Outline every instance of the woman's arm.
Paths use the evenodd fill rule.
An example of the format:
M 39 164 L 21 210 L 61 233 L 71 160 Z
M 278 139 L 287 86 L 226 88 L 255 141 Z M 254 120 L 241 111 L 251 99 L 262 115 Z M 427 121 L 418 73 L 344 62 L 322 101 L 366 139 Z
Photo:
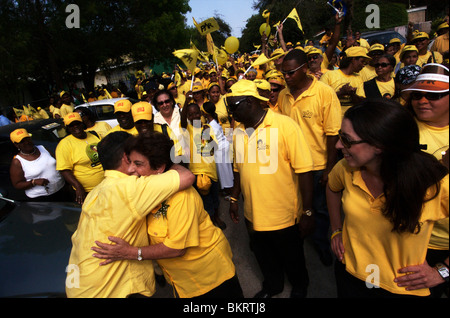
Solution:
M 345 251 L 342 241 L 342 231 L 341 208 L 341 202 L 342 192 L 333 192 L 327 184 L 326 189 L 326 193 L 328 209 L 330 218 L 330 222 L 332 234 L 331 243 L 331 247 L 337 258 L 341 261 L 343 260 L 343 255 Z
M 13 187 L 19 190 L 27 190 L 37 185 L 41 186 L 45 186 L 49 183 L 48 179 L 42 178 L 38 178 L 27 181 L 25 178 L 23 169 L 21 164 L 18 159 L 14 158 L 11 163 L 10 170 L 10 177 Z
M 100 259 L 106 259 L 106 261 L 101 262 L 100 265 L 106 265 L 118 260 L 138 260 L 139 252 L 139 247 L 132 246 L 122 239 L 117 237 L 108 237 L 109 240 L 115 244 L 108 244 L 97 241 L 95 241 L 98 247 L 92 247 L 91 249 L 96 252 L 93 256 Z M 166 246 L 162 243 L 154 245 L 140 247 L 142 260 L 155 260 L 160 259 L 173 258 L 182 256 L 186 253 L 186 249 L 173 249 Z

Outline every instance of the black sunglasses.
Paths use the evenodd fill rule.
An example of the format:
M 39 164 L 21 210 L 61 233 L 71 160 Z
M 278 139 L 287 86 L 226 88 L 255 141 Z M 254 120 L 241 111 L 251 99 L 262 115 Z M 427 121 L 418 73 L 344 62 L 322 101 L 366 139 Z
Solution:
M 390 65 L 389 63 L 376 63 L 378 64 L 374 64 L 374 68 L 376 68 L 380 67 L 384 68 Z
M 312 55 L 308 55 L 307 58 L 309 60 L 315 60 L 319 58 L 319 54 L 310 54 Z
M 228 103 L 227 98 L 225 98 L 225 103 L 226 107 L 230 113 L 234 112 L 238 107 L 241 103 L 247 100 L 247 97 L 245 97 L 232 104 Z
M 170 104 L 171 102 L 171 100 L 169 99 L 166 100 L 158 102 L 157 103 L 158 106 L 162 106 L 164 104 Z
M 416 91 L 413 91 L 410 95 L 412 100 L 420 100 L 424 97 L 428 100 L 434 101 L 442 98 L 449 94 L 449 92 L 440 93 L 436 93 L 428 92 L 424 93 Z
M 303 64 L 297 68 L 293 70 L 287 71 L 282 71 L 280 72 L 284 75 L 288 75 L 290 76 L 292 75 L 305 65 L 307 63 L 305 63 Z
M 355 141 L 351 140 L 344 134 L 343 134 L 341 130 L 339 130 L 338 135 L 340 140 L 345 148 L 349 149 L 353 145 L 363 143 L 367 143 L 366 141 L 362 140 Z

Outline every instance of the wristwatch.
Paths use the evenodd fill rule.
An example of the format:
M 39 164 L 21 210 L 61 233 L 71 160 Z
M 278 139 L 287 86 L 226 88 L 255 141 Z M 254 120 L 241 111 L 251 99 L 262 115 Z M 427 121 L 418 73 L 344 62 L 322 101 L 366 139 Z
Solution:
M 138 261 L 142 261 L 143 260 L 142 255 L 142 251 L 140 247 L 138 249 L 138 254 L 137 259 Z
M 308 209 L 304 211 L 303 214 L 307 216 L 312 216 L 313 212 L 313 210 L 312 209 Z
M 448 283 L 449 281 L 449 270 L 447 266 L 445 264 L 441 263 L 437 263 L 435 266 L 440 276 Z

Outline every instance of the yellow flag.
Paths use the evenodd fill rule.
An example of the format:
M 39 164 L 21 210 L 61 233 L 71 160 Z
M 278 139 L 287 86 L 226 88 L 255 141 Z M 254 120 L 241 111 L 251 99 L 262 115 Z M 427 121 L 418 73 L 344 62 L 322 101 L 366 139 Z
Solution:
M 296 9 L 295 7 L 288 16 L 287 18 L 290 18 L 295 20 L 299 29 L 303 32 L 303 31 L 300 19 Z
M 215 47 L 211 34 L 208 33 L 206 36 L 207 46 L 208 52 L 212 55 L 214 55 L 215 51 Z
M 212 32 L 219 30 L 220 28 L 216 20 L 213 18 L 206 19 L 206 20 L 198 24 L 194 18 L 193 19 L 194 24 L 201 35 L 204 36 Z
M 28 111 L 30 115 L 28 115 L 34 119 L 40 119 L 42 118 L 38 111 L 33 107 L 29 104 L 28 105 Z
M 279 58 L 287 54 L 289 52 L 284 52 L 277 54 L 270 58 L 267 58 L 263 52 L 254 62 L 253 62 L 251 66 L 254 67 L 265 64 L 271 61 Z
M 22 109 L 18 109 L 14 107 L 13 108 L 13 109 L 17 117 L 18 118 L 19 118 L 24 114 L 24 110 Z
M 196 50 L 190 49 L 181 49 L 183 50 L 178 50 L 173 52 L 173 55 L 178 58 L 181 59 L 188 69 L 192 72 L 194 71 L 197 63 L 198 53 Z

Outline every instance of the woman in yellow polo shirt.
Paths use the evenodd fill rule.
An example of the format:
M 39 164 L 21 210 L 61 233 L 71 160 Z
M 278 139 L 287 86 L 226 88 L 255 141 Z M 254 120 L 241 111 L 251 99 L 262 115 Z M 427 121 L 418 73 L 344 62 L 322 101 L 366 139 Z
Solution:
M 419 133 L 416 123 L 406 108 L 393 101 L 384 99 L 374 101 L 368 100 L 347 110 L 343 120 L 339 140 L 336 147 L 343 152 L 344 157 L 333 169 L 328 178 L 327 198 L 332 231 L 331 243 L 332 248 L 338 259 L 336 263 L 336 279 L 339 297 L 381 297 L 426 296 L 430 294 L 429 288 L 444 282 L 444 278 L 425 262 L 429 239 L 435 222 L 449 216 L 449 183 L 448 170 L 434 157 L 422 151 L 419 142 Z M 344 221 L 342 226 L 340 208 L 344 210 Z M 448 267 L 448 256 L 445 265 Z
M 175 194 L 150 213 L 147 218 L 148 233 L 151 245 L 140 247 L 131 246 L 121 239 L 113 237 L 109 239 L 117 245 L 97 243 L 100 248 L 92 248 L 99 253 L 93 256 L 108 260 L 100 264 L 105 265 L 118 259 L 145 260 L 156 259 L 166 278 L 172 285 L 177 296 L 181 298 L 202 297 L 225 298 L 243 298 L 242 292 L 232 259 L 231 247 L 222 231 L 212 224 L 208 214 L 203 207 L 203 201 L 193 187 Z M 125 150 L 129 157 L 131 162 L 129 173 L 138 177 L 162 173 L 169 168 L 172 164 L 169 152 L 173 144 L 167 136 L 159 133 L 154 133 L 146 137 L 136 137 L 128 141 Z
M 394 56 L 385 54 L 379 57 L 377 62 L 374 65 L 376 77 L 368 81 L 364 82 L 364 89 L 366 98 L 386 98 L 391 99 L 395 94 L 395 82 L 392 74 L 396 61 Z

